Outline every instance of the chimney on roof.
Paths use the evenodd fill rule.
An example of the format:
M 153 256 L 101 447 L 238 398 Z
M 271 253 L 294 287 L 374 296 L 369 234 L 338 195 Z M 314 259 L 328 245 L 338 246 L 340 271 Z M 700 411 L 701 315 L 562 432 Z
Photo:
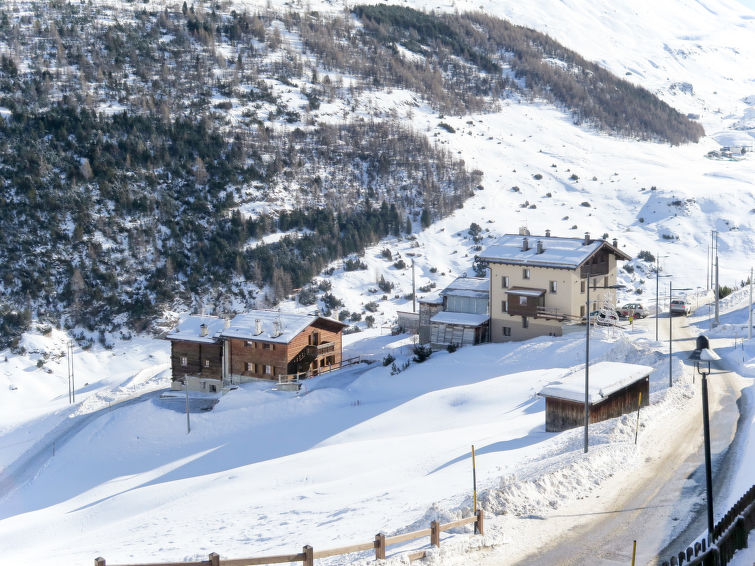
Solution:
M 224 319 L 224 328 L 226 329 L 230 328 L 230 319 L 227 315 Z
M 544 251 L 542 240 L 537 240 L 537 245 L 536 243 L 537 250 L 537 254 L 542 254 Z
M 205 337 L 208 335 L 208 329 L 206 324 L 204 323 L 203 322 L 200 326 L 200 336 Z
M 529 249 L 529 242 L 527 237 L 524 237 L 522 241 L 522 251 L 528 251 Z
M 529 236 L 530 234 L 530 232 L 526 226 L 523 226 L 519 228 L 519 235 L 525 236 Z
M 551 236 L 551 231 L 550 229 L 546 229 L 545 232 L 545 237 L 550 238 Z
M 255 319 L 255 336 L 262 334 L 263 330 L 262 325 L 262 321 L 259 319 Z
M 589 232 L 585 232 L 584 240 L 583 245 L 588 245 L 591 243 L 590 236 Z
M 275 320 L 274 322 L 273 320 L 273 332 L 272 337 L 277 337 L 281 335 L 282 333 L 281 323 L 279 320 Z
M 618 242 L 617 238 L 614 238 L 612 242 L 613 246 L 613 247 L 618 248 Z

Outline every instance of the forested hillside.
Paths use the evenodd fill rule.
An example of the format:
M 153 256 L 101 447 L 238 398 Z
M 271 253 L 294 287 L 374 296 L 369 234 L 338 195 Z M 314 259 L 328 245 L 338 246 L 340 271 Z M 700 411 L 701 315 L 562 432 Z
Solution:
M 435 15 L 404 8 L 358 5 L 353 12 L 329 16 L 310 11 L 235 11 L 232 3 L 186 3 L 155 10 L 133 3 L 128 13 L 92 3 L 18 1 L 0 6 L 0 221 L 4 237 L 0 249 L 0 331 L 7 342 L 34 317 L 56 324 L 113 330 L 124 325 L 143 328 L 167 307 L 195 306 L 200 300 L 220 307 L 268 305 L 304 285 L 333 260 L 359 252 L 385 235 L 411 232 L 459 208 L 481 182 L 481 175 L 429 140 L 427 133 L 408 129 L 395 111 L 372 108 L 364 94 L 401 89 L 412 94 L 415 109 L 425 103 L 439 115 L 492 111 L 503 99 L 550 101 L 572 115 L 574 121 L 614 134 L 673 143 L 697 141 L 703 129 L 646 91 L 616 78 L 541 34 L 483 14 Z M 259 239 L 278 230 L 299 232 L 265 244 Z

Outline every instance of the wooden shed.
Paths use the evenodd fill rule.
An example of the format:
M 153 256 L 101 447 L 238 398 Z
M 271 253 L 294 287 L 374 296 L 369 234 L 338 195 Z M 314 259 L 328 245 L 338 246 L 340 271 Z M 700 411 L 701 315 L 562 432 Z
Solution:
M 647 406 L 649 397 L 649 376 L 653 369 L 649 366 L 615 362 L 601 362 L 590 366 L 588 395 L 589 409 L 589 422 L 594 423 L 616 417 L 637 410 L 640 393 L 642 406 Z M 546 403 L 545 432 L 558 432 L 584 425 L 585 399 L 585 371 L 580 370 L 544 387 L 539 394 L 545 398 Z

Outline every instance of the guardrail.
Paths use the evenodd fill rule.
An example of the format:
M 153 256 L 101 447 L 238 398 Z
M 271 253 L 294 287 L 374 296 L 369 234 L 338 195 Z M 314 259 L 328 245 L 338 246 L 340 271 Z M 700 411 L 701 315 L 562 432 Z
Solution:
M 670 560 L 661 562 L 661 566 L 681 566 L 685 564 L 689 566 L 726 566 L 732 558 L 737 550 L 747 547 L 748 533 L 755 528 L 755 485 L 753 485 L 724 516 L 715 526 L 713 530 L 713 543 L 708 545 L 706 539 L 701 539 L 685 550 L 670 558 Z
M 474 515 L 448 523 L 441 524 L 437 521 L 432 521 L 429 528 L 388 537 L 382 533 L 377 534 L 373 541 L 318 551 L 314 551 L 312 547 L 308 545 L 304 546 L 301 553 L 236 559 L 221 559 L 218 553 L 209 553 L 208 560 L 188 562 L 141 563 L 137 564 L 120 564 L 114 566 L 246 566 L 300 562 L 305 566 L 314 566 L 314 559 L 365 551 L 374 549 L 376 560 L 385 559 L 387 547 L 430 536 L 430 546 L 440 547 L 440 536 L 442 532 L 470 524 L 475 524 L 475 534 L 484 535 L 484 512 L 480 510 Z M 425 557 L 425 550 L 409 552 L 408 557 L 410 561 Z M 107 566 L 105 558 L 99 557 L 94 560 L 94 566 Z

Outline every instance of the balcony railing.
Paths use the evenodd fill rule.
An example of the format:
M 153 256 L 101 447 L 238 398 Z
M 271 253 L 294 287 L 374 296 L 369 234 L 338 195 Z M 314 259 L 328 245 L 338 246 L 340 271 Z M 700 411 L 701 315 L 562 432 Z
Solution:
M 537 311 L 536 318 L 552 320 L 556 320 L 561 322 L 570 321 L 581 321 L 583 317 L 563 311 L 554 307 L 550 307 L 538 306 Z
M 305 347 L 307 351 L 308 356 L 317 357 L 326 354 L 335 352 L 335 342 L 327 342 L 317 345 L 309 345 Z

